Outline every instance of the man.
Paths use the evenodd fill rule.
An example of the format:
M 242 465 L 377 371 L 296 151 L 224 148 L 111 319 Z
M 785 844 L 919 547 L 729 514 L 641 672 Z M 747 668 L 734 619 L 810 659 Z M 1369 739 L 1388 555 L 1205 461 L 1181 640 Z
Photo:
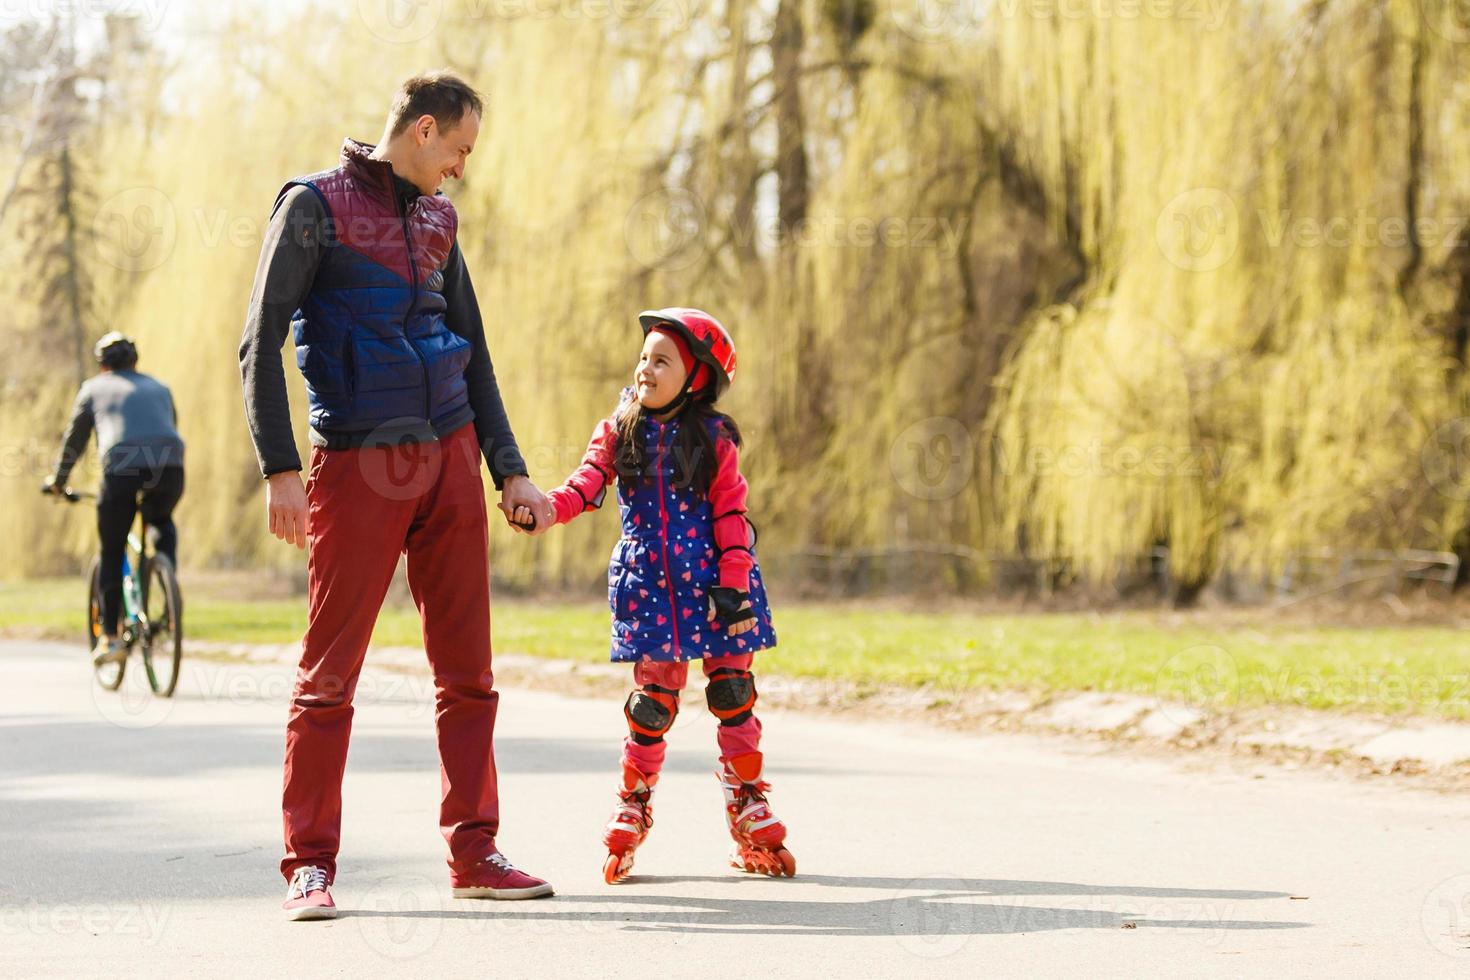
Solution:
M 352 697 L 374 624 L 400 554 L 406 550 L 409 584 L 422 619 L 425 648 L 437 688 L 436 724 L 442 776 L 441 829 L 448 843 L 454 896 L 519 900 L 552 894 L 551 885 L 514 868 L 497 850 L 498 803 L 492 739 L 498 697 L 491 672 L 487 519 L 478 461 L 483 454 L 507 515 L 521 505 L 531 509 L 538 534 L 554 523 L 546 497 L 531 483 L 504 411 L 471 281 L 456 241 L 457 213 L 438 189 L 445 177 L 460 178 L 478 135 L 483 102 L 468 84 L 448 72 L 412 77 L 398 89 L 378 146 L 345 140 L 338 168 L 289 181 L 278 195 L 259 263 L 240 352 L 247 417 L 267 489 L 268 523 L 274 536 L 303 548 L 309 540 L 308 623 L 287 728 L 283 800 L 288 918 L 299 920 L 335 917 L 331 892 L 340 835 L 341 790 L 352 717 Z M 311 469 L 303 488 L 279 352 L 289 331 L 293 333 L 310 405 Z
M 137 371 L 138 351 L 133 340 L 115 331 L 102 336 L 93 349 L 100 373 L 84 382 L 76 396 L 54 472 L 44 483 L 44 491 L 60 494 L 95 428 L 103 473 L 97 504 L 100 551 L 101 632 L 93 649 L 94 665 L 119 662 L 127 656 L 117 633 L 121 616 L 123 567 L 128 535 L 140 505 L 154 552 L 176 564 L 177 532 L 171 516 L 184 490 L 183 442 L 176 428 L 177 415 L 170 390 L 156 379 Z

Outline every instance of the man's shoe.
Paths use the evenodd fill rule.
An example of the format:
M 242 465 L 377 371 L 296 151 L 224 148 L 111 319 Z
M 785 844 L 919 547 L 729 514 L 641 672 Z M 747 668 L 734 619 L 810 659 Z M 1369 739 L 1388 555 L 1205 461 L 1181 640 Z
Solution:
M 92 652 L 94 668 L 98 668 L 111 664 L 123 663 L 127 656 L 127 651 L 118 637 L 98 637 Z
M 282 907 L 288 919 L 295 921 L 334 919 L 338 913 L 330 894 L 325 870 L 315 866 L 303 866 L 297 868 L 289 885 L 287 898 Z
M 548 883 L 518 870 L 500 852 L 496 851 L 468 872 L 451 874 L 452 893 L 455 898 L 474 898 L 508 900 L 529 899 L 553 895 L 553 887 Z

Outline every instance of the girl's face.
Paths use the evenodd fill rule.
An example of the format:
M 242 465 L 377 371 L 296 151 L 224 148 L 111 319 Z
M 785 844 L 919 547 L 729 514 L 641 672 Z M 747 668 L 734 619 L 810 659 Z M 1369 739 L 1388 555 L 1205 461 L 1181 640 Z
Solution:
M 678 350 L 673 340 L 661 331 L 653 330 L 647 334 L 635 373 L 635 389 L 639 402 L 644 408 L 655 411 L 667 405 L 678 394 L 686 379 L 687 373 L 684 369 Z

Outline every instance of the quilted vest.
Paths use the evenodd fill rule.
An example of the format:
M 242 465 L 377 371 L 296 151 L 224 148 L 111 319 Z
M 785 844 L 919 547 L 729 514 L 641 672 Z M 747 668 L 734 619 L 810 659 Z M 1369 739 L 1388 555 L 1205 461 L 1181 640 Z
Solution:
M 441 436 L 471 418 L 464 372 L 471 355 L 470 344 L 445 326 L 442 268 L 455 242 L 458 215 L 444 195 L 419 196 L 404 209 L 396 195 L 391 164 L 368 156 L 374 147 L 349 139 L 344 141 L 338 168 L 289 180 L 280 195 L 297 185 L 309 186 L 320 197 L 328 216 L 321 259 L 310 293 L 292 320 L 297 361 L 307 384 L 311 425 L 321 432 L 360 433 L 430 424 Z

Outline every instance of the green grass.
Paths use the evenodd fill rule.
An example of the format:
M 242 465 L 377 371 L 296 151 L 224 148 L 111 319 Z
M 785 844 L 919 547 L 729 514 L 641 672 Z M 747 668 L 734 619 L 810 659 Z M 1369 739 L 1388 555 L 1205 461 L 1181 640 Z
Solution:
M 879 611 L 848 604 L 796 604 L 776 609 L 780 647 L 762 656 L 762 672 L 792 678 L 840 679 L 866 686 L 932 687 L 946 700 L 961 700 L 974 689 L 1013 689 L 1036 693 L 1084 690 L 1161 694 L 1203 704 L 1294 705 L 1312 708 L 1470 719 L 1470 644 L 1462 631 L 1444 627 L 1340 628 L 1273 624 L 1267 612 L 1223 622 L 1218 618 L 1127 612 L 1102 615 Z M 498 651 L 598 662 L 607 656 L 608 613 L 600 603 L 498 599 L 494 607 L 494 638 Z M 233 643 L 295 643 L 306 621 L 304 599 L 247 601 L 190 592 L 186 616 L 190 638 Z M 82 633 L 80 587 L 68 580 L 0 586 L 0 632 L 76 637 Z M 374 642 L 385 645 L 418 645 L 421 639 L 414 610 L 389 607 L 381 614 Z

